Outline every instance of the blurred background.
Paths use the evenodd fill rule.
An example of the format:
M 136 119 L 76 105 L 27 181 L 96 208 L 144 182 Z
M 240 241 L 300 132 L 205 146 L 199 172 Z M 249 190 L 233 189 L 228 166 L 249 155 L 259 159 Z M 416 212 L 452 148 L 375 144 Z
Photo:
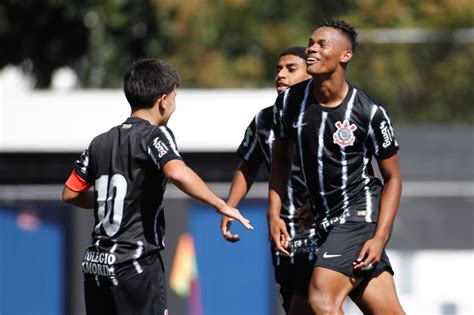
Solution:
M 312 31 L 326 17 L 345 19 L 359 30 L 361 42 L 348 69 L 348 79 L 384 105 L 391 117 L 401 147 L 400 157 L 404 186 L 400 208 L 388 249 L 395 271 L 395 280 L 402 304 L 408 314 L 474 314 L 472 283 L 474 279 L 474 111 L 473 107 L 474 49 L 474 6 L 471 0 L 342 0 L 338 1 L 242 0 L 106 0 L 102 1 L 54 0 L 2 0 L 0 7 L 0 315 L 49 314 L 84 314 L 81 271 L 81 260 L 93 226 L 93 213 L 61 204 L 60 193 L 75 160 L 94 136 L 122 122 L 130 113 L 121 89 L 122 75 L 127 66 L 139 57 L 159 57 L 173 65 L 182 75 L 182 84 L 178 90 L 177 109 L 169 124 L 175 135 L 185 161 L 205 179 L 218 194 L 225 198 L 238 162 L 235 151 L 243 137 L 245 128 L 257 111 L 272 104 L 276 96 L 273 81 L 278 53 L 289 46 L 305 46 Z M 168 291 L 170 315 L 281 314 L 270 261 L 265 217 L 268 174 L 262 170 L 247 199 L 240 208 L 257 229 L 248 233 L 235 226 L 242 238 L 238 244 L 228 244 L 220 235 L 219 218 L 212 209 L 192 201 L 170 184 L 166 193 L 167 245 L 164 255 L 169 281 Z M 361 314 L 348 300 L 345 306 L 346 314 Z

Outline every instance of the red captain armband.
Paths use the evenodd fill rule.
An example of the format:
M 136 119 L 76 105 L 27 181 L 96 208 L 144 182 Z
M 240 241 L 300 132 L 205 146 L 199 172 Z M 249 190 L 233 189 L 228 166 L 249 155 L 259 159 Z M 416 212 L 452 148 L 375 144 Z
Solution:
M 82 178 L 77 174 L 75 170 L 73 170 L 70 175 L 65 184 L 68 188 L 75 192 L 82 192 L 87 190 L 93 185 L 89 183 L 88 183 Z

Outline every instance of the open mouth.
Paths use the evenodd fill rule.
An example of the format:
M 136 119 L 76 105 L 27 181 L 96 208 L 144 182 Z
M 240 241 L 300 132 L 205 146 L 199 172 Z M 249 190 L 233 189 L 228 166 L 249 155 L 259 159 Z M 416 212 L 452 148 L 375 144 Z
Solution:
M 281 92 L 287 89 L 288 87 L 289 86 L 283 83 L 277 83 L 276 86 L 277 91 L 280 92 Z
M 318 60 L 319 62 L 319 60 L 313 57 L 308 57 L 306 60 L 307 65 L 311 65 L 317 62 Z

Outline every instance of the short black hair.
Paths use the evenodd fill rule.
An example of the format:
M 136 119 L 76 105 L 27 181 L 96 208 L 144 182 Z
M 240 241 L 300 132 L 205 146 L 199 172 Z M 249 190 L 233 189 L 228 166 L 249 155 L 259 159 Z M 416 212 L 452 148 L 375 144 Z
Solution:
M 181 79 L 177 71 L 170 65 L 159 59 L 145 58 L 147 59 L 141 59 L 133 63 L 127 70 L 124 75 L 124 89 L 125 95 L 133 111 L 134 110 L 144 108 L 152 108 L 157 99 L 161 97 L 162 95 L 171 93 L 175 88 L 179 86 Z
M 299 46 L 295 46 L 286 49 L 281 52 L 278 58 L 280 58 L 287 55 L 293 55 L 299 57 L 304 60 L 306 60 L 307 57 L 305 52 L 306 48 L 304 47 Z
M 348 37 L 351 42 L 352 46 L 352 49 L 355 50 L 358 45 L 358 34 L 354 27 L 351 25 L 342 20 L 325 19 L 317 28 L 324 27 L 329 27 L 337 29 L 341 31 Z

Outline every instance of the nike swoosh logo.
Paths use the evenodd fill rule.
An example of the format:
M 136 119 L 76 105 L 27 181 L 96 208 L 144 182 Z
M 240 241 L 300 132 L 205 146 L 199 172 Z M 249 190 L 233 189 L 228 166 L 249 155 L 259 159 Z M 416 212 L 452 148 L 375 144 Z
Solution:
M 307 125 L 307 123 L 299 123 L 293 122 L 293 128 L 298 129 L 296 128 L 304 127 L 302 126 Z
M 326 251 L 323 255 L 323 258 L 332 258 L 342 256 L 341 254 L 337 254 L 331 255 L 329 253 L 328 255 Z

